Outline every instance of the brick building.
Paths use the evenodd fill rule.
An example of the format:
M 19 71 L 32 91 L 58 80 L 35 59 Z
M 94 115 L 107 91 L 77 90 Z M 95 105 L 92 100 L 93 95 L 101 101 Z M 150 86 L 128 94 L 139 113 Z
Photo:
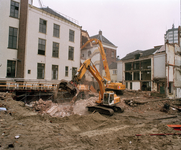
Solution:
M 98 31 L 100 32 L 98 34 L 93 36 L 89 36 L 88 32 L 86 31 L 82 31 L 82 40 L 81 44 L 83 45 L 84 44 L 90 39 L 94 38 L 99 39 L 102 43 L 106 56 L 108 64 L 108 66 L 112 64 L 112 63 L 116 63 L 116 58 L 117 46 L 116 46 L 106 38 L 103 36 L 102 31 Z M 90 44 L 85 47 L 85 48 L 81 50 L 81 56 L 82 62 L 87 59 L 90 58 L 93 63 L 99 71 L 102 76 L 103 66 L 103 64 L 101 56 L 98 47 L 100 46 L 98 45 Z M 87 80 L 92 80 L 91 77 Z

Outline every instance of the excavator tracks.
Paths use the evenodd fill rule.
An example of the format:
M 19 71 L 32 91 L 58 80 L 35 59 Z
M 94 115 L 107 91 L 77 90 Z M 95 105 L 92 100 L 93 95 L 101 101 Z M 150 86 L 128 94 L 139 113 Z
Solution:
M 88 111 L 93 112 L 100 112 L 98 113 L 103 114 L 111 116 L 115 113 L 114 112 L 120 113 L 124 112 L 124 108 L 123 107 L 115 106 L 106 106 L 102 105 L 104 106 L 98 105 L 100 106 L 87 106 L 88 110 Z
M 114 114 L 114 110 L 110 108 L 102 107 L 104 106 L 87 106 L 88 110 L 88 111 L 95 112 L 100 112 L 98 113 L 112 116 Z

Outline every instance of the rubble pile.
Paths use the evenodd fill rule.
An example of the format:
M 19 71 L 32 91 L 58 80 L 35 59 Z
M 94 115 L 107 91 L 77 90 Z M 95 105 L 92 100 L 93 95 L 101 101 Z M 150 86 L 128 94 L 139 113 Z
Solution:
M 0 99 L 5 100 L 3 99 L 11 98 L 12 97 L 12 93 L 5 92 L 7 93 L 3 92 L 0 92 Z
M 68 103 L 58 104 L 59 103 L 54 103 L 50 100 L 46 101 L 44 101 L 41 99 L 38 100 L 40 101 L 35 101 L 30 103 L 30 105 L 25 105 L 31 107 L 36 111 L 41 114 L 48 114 L 53 117 L 62 117 L 69 116 L 73 114 L 73 108 L 72 104 Z
M 43 101 L 40 97 L 39 101 L 37 101 L 31 102 L 31 107 L 35 108 L 33 109 L 39 112 L 40 113 L 45 113 L 47 110 L 48 109 L 51 107 L 52 103 L 52 101 L 51 100 L 45 101 Z

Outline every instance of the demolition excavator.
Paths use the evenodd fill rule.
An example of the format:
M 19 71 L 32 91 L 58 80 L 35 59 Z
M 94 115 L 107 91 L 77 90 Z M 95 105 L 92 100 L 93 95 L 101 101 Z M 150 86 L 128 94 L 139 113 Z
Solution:
M 91 43 L 95 45 L 97 45 L 98 43 L 99 47 L 98 48 L 100 52 L 100 54 L 102 58 L 103 64 L 105 71 L 106 76 L 104 77 L 107 81 L 105 89 L 107 91 L 113 91 L 118 94 L 123 94 L 123 90 L 125 90 L 125 85 L 124 85 L 121 83 L 119 83 L 111 82 L 111 78 L 109 68 L 107 61 L 106 55 L 101 41 L 95 38 L 93 38 L 89 40 L 80 48 L 82 49 L 86 47 L 89 43 Z
M 61 80 L 60 85 L 59 83 L 59 88 L 61 88 L 68 91 L 70 94 L 74 95 L 72 102 L 74 102 L 79 92 L 79 91 L 76 86 L 82 78 L 86 72 L 87 71 L 89 71 L 96 80 L 98 82 L 100 91 L 99 92 L 99 96 L 98 100 L 96 100 L 97 105 L 93 106 L 87 106 L 88 110 L 89 111 L 93 112 L 94 111 L 101 113 L 101 114 L 112 115 L 115 113 L 113 112 L 123 112 L 124 110 L 123 108 L 116 105 L 117 104 L 120 102 L 120 97 L 119 97 L 112 91 L 105 91 L 105 83 L 107 82 L 106 78 L 103 78 L 95 66 L 91 61 L 91 59 L 87 59 L 82 65 L 74 76 L 73 80 L 70 82 L 69 82 L 65 80 Z
M 91 59 L 87 59 L 82 65 L 77 72 L 74 77 L 73 80 L 74 83 L 78 83 L 82 78 L 86 72 L 88 70 L 96 80 L 98 82 L 100 90 L 99 93 L 99 99 L 96 101 L 97 105 L 93 106 L 87 106 L 89 112 L 90 111 L 96 111 L 102 114 L 111 115 L 113 115 L 114 112 L 123 112 L 123 108 L 116 106 L 120 101 L 120 97 L 119 97 L 112 91 L 105 91 L 105 87 L 104 83 L 108 81 L 107 80 L 101 76 L 94 64 L 91 61 Z
M 85 61 L 74 76 L 73 80 L 69 82 L 65 80 L 61 80 L 59 86 L 59 88 L 61 88 L 67 91 L 74 96 L 72 100 L 72 102 L 74 102 L 79 92 L 79 91 L 76 85 L 77 85 L 87 71 L 89 71 L 99 84 L 99 96 L 98 100 L 96 100 L 97 105 L 93 106 L 87 106 L 89 112 L 90 111 L 96 111 L 102 114 L 111 115 L 113 115 L 114 112 L 122 112 L 125 110 L 121 107 L 117 106 L 118 103 L 120 103 L 120 97 L 119 97 L 113 92 L 116 91 L 120 91 L 125 89 L 125 85 L 124 85 L 121 83 L 112 83 L 110 82 L 111 80 L 109 69 L 106 57 L 101 41 L 97 39 L 92 39 L 88 41 L 81 47 L 81 49 L 85 47 L 88 43 L 93 42 L 95 42 L 92 44 L 99 44 L 99 50 L 102 57 L 103 63 L 105 69 L 106 77 L 102 77 L 97 69 L 93 63 L 92 63 L 90 58 Z M 105 89 L 110 89 L 113 91 L 108 91 Z

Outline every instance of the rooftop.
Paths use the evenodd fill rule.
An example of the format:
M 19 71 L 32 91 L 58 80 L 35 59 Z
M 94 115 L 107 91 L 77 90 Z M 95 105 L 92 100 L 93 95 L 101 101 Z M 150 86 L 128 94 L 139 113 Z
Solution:
M 107 44 L 116 48 L 118 47 L 116 46 L 106 38 L 102 35 L 102 31 L 99 31 L 99 34 L 95 35 L 90 37 L 90 39 L 95 38 L 101 40 L 101 41 L 103 44 Z
M 163 46 L 158 46 L 151 49 L 145 50 L 137 50 L 128 54 L 123 58 L 120 60 L 125 60 L 134 59 L 135 57 L 135 55 L 140 54 L 140 58 L 154 54 L 157 50 L 158 50 Z
M 43 8 L 38 8 L 40 9 L 47 12 L 60 18 L 72 23 L 78 25 L 78 21 L 68 16 L 54 10 L 48 7 L 41 7 Z

